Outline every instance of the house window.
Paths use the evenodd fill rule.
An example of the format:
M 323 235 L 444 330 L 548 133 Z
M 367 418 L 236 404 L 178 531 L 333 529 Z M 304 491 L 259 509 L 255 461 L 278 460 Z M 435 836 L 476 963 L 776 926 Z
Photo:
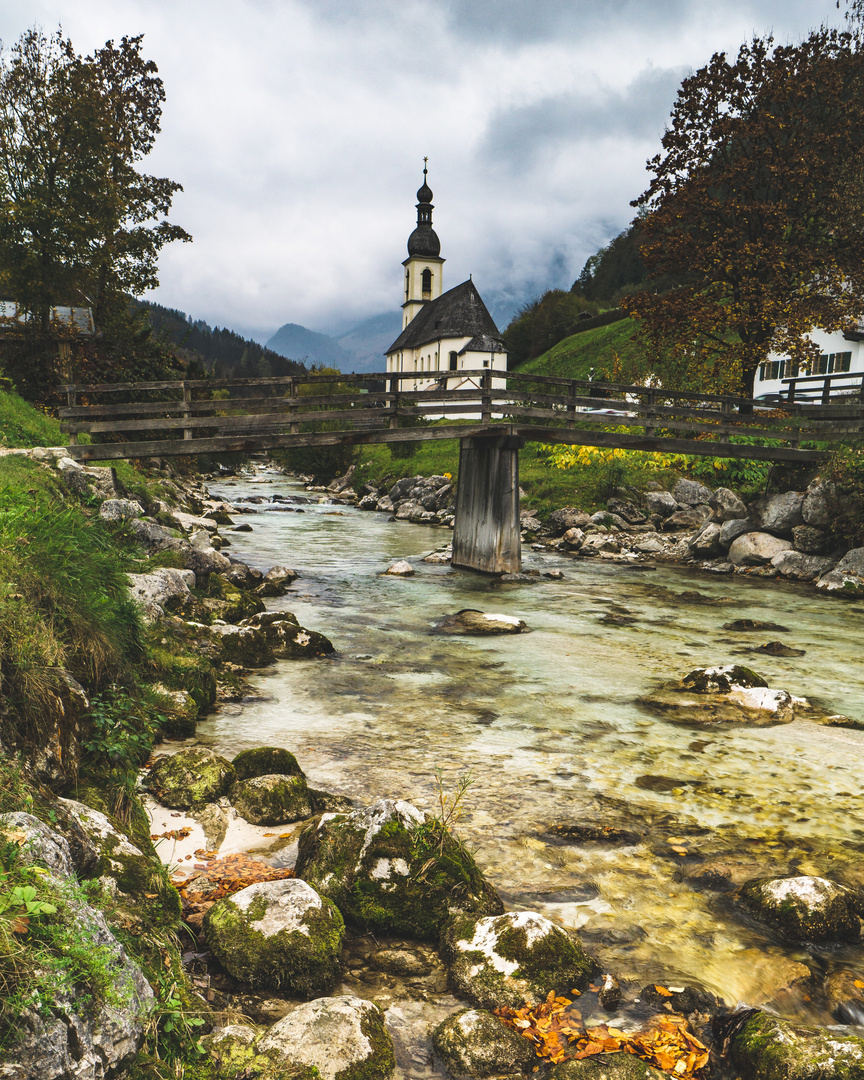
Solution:
M 431 298 L 432 278 L 432 274 L 431 269 L 427 268 L 422 271 L 422 296 L 425 300 Z
M 456 351 L 449 351 L 449 370 L 453 371 L 457 370 L 458 362 L 458 355 Z
M 483 366 L 484 368 L 488 368 L 489 366 L 489 360 L 484 360 L 483 362 Z

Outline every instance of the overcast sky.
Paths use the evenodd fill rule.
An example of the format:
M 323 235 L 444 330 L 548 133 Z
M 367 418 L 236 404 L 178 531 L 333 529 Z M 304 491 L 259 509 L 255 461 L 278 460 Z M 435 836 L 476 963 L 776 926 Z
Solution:
M 149 297 L 210 322 L 264 338 L 286 321 L 328 331 L 399 306 L 406 238 L 415 224 L 415 195 L 426 154 L 435 206 L 433 222 L 441 240 L 446 289 L 472 275 L 481 292 L 523 295 L 545 285 L 569 288 L 588 256 L 628 224 L 633 212 L 628 203 L 646 187 L 645 161 L 655 153 L 682 77 L 703 65 L 714 51 L 734 50 L 754 32 L 789 41 L 821 23 L 841 21 L 832 0 L 266 0 L 0 0 L 0 35 L 7 45 L 34 23 L 51 32 L 59 23 L 82 53 L 125 34 L 145 33 L 145 54 L 156 61 L 167 92 L 161 133 L 147 169 L 183 183 L 171 218 L 191 232 L 195 242 L 163 250 L 159 289 Z

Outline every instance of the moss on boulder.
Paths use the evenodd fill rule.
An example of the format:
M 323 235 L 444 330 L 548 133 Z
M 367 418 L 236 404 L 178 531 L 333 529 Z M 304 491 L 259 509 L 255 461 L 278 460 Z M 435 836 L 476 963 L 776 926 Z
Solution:
M 159 759 L 151 768 L 147 781 L 150 790 L 161 804 L 173 809 L 189 809 L 215 801 L 229 791 L 235 779 L 234 768 L 228 760 L 203 747 L 193 747 Z
M 231 801 L 238 813 L 254 825 L 269 825 L 286 824 L 306 819 L 312 815 L 313 809 L 311 794 L 303 777 L 271 774 L 236 782 L 231 791 Z
M 794 940 L 812 942 L 858 942 L 861 936 L 861 923 L 857 913 L 860 909 L 860 899 L 852 890 L 824 878 L 800 876 L 774 879 L 758 879 L 748 882 L 739 889 L 736 898 L 758 918 L 784 937 Z
M 316 1068 L 322 1080 L 388 1080 L 395 1068 L 395 1056 L 392 1041 L 384 1026 L 383 1014 L 375 1004 L 357 997 L 346 995 L 319 999 L 302 1005 L 272 1027 L 258 1045 L 259 1052 L 270 1053 Z
M 471 1080 L 515 1072 L 528 1072 L 537 1060 L 532 1043 L 506 1026 L 493 1014 L 484 1010 L 466 1009 L 450 1016 L 435 1029 L 432 1035 L 432 1044 L 453 1080 Z
M 450 832 L 436 830 L 415 807 L 405 801 L 381 800 L 349 814 L 325 814 L 301 833 L 296 873 L 334 901 L 349 923 L 378 932 L 437 941 L 444 925 L 453 914 L 467 912 L 479 915 L 503 912 L 503 904 L 468 852 Z
M 273 747 L 259 747 L 243 751 L 234 758 L 231 763 L 238 781 L 271 774 L 305 777 L 294 755 L 285 749 Z
M 728 1056 L 740 1075 L 754 1080 L 864 1080 L 864 1039 L 842 1035 L 837 1031 L 795 1024 L 757 1010 L 745 1010 L 725 1020 L 725 1036 Z
M 305 882 L 295 879 L 254 884 L 216 903 L 206 914 L 204 924 L 207 939 L 214 953 L 229 973 L 252 986 L 284 990 L 301 997 L 310 998 L 328 992 L 339 978 L 344 925 L 341 915 L 333 903 L 320 895 Z
M 539 914 L 523 911 L 483 917 L 464 915 L 454 917 L 442 934 L 441 955 L 448 967 L 449 978 L 456 992 L 481 1008 L 492 1009 L 505 1005 L 516 1008 L 525 1003 L 535 1004 L 545 1000 L 549 993 L 566 994 L 573 989 L 582 989 L 600 969 L 595 960 L 585 953 L 576 937 Z
M 224 1027 L 200 1040 L 209 1057 L 207 1062 L 186 1073 L 190 1080 L 319 1080 L 319 1074 L 311 1067 L 280 1060 L 275 1053 L 260 1054 L 255 1046 L 261 1034 L 256 1029 L 245 1025 L 234 1024 Z

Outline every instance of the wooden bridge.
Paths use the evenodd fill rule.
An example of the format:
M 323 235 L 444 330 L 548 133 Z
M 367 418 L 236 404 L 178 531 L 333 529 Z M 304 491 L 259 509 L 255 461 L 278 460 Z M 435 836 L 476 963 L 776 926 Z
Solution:
M 860 402 L 822 406 L 783 402 L 781 407 L 767 412 L 751 399 L 479 369 L 455 373 L 389 372 L 366 375 L 314 374 L 290 377 L 232 380 L 201 380 L 62 386 L 68 404 L 59 411 L 72 457 L 81 462 L 300 447 L 460 439 L 460 466 L 453 563 L 489 572 L 512 572 L 521 566 L 518 493 L 518 450 L 528 441 L 795 463 L 817 463 L 825 457 L 827 443 L 861 437 L 864 432 L 864 406 Z M 92 441 L 80 444 L 77 436 L 87 433 Z

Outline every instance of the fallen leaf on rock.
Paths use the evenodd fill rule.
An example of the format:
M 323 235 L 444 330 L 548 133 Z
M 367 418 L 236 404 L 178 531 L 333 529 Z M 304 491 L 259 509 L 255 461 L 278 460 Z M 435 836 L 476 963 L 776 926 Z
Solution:
M 218 857 L 218 850 L 197 849 L 194 853 L 196 857 L 207 860 L 212 860 Z
M 664 987 L 654 983 L 654 990 L 661 995 L 667 997 L 671 997 L 673 992 Z
M 160 839 L 182 840 L 189 836 L 193 831 L 191 827 L 185 827 L 177 830 L 169 830 L 160 834 L 151 834 L 150 839 L 154 841 Z

